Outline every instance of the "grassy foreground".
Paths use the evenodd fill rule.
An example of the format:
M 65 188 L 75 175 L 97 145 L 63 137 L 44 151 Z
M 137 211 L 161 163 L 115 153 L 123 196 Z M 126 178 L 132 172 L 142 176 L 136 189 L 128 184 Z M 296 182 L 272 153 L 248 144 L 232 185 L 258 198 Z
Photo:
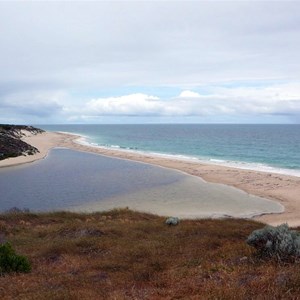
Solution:
M 58 213 L 39 214 L 21 213 L 0 215 L 0 231 L 19 253 L 28 257 L 32 265 L 32 272 L 27 274 L 10 274 L 0 277 L 0 299 L 183 299 L 298 299 L 300 292 L 300 278 L 299 263 L 281 264 L 272 260 L 264 261 L 255 256 L 255 251 L 245 243 L 245 239 L 254 230 L 264 226 L 260 223 L 244 220 L 207 220 L 183 221 L 177 226 L 168 226 L 164 224 L 165 218 L 124 209 L 92 214 Z

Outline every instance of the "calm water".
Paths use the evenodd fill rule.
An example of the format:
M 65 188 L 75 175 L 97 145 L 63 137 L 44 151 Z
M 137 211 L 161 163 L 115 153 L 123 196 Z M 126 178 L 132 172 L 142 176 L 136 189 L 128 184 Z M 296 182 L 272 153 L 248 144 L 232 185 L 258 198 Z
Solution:
M 153 166 L 124 160 L 114 159 L 92 154 L 63 149 L 56 149 L 51 151 L 46 159 L 30 164 L 6 168 L 0 168 L 0 211 L 4 211 L 14 207 L 40 211 L 63 209 L 72 206 L 100 200 L 146 189 L 175 183 L 183 178 L 184 174 Z
M 282 212 L 282 206 L 272 201 L 253 196 L 228 186 L 208 183 L 192 176 L 188 176 L 180 172 L 145 164 L 65 149 L 56 149 L 51 151 L 47 158 L 30 164 L 0 169 L 0 211 L 5 211 L 13 207 L 26 208 L 35 211 L 69 210 L 80 211 L 96 211 L 128 206 L 133 209 L 165 215 L 176 215 L 182 217 L 210 217 L 224 216 L 245 217 L 272 212 Z
M 96 146 L 101 146 L 168 155 L 174 155 L 179 157 L 198 160 L 249 169 L 269 171 L 290 174 L 300 176 L 300 125 L 213 125 L 191 124 L 167 125 L 58 125 L 38 126 L 51 131 L 62 131 L 76 133 L 85 136 L 85 141 Z

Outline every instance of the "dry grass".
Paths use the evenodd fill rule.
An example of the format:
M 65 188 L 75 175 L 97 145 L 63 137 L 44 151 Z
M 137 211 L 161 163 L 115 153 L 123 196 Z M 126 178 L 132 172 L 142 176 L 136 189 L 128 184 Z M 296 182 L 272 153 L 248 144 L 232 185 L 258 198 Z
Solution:
M 0 215 L 0 232 L 5 233 L 5 239 L 11 242 L 18 253 L 28 256 L 32 264 L 32 272 L 28 274 L 11 274 L 0 277 L 0 299 L 7 299 L 183 299 L 298 299 L 300 292 L 300 279 L 299 264 L 279 264 L 273 260 L 263 261 L 256 257 L 253 250 L 244 241 L 253 230 L 263 227 L 260 223 L 242 220 L 213 220 L 183 221 L 177 226 L 168 226 L 164 224 L 164 218 L 128 210 L 115 210 L 105 213 L 83 214 L 64 213 L 38 214 L 10 214 Z

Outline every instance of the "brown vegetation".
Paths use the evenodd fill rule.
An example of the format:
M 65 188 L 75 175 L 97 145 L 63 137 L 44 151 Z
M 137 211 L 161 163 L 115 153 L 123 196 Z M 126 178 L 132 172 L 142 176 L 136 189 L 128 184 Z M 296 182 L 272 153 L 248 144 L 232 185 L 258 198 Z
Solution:
M 21 213 L 4 214 L 0 216 L 0 230 L 2 238 L 10 242 L 18 253 L 25 255 L 31 260 L 32 272 L 27 274 L 11 274 L 0 277 L 0 299 L 183 299 L 297 299 L 300 293 L 300 280 L 299 263 L 281 264 L 274 260 L 260 260 L 255 254 L 253 249 L 244 242 L 253 230 L 263 227 L 263 224 L 251 221 L 231 219 L 223 220 L 182 220 L 178 226 L 169 226 L 164 223 L 165 219 L 152 215 L 134 212 L 125 209 L 101 213 L 86 214 L 60 213 L 39 214 Z

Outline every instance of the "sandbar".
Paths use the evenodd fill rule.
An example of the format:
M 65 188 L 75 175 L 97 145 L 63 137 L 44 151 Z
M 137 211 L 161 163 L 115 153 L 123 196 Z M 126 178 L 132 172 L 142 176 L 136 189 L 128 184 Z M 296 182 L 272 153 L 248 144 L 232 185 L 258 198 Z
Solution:
M 96 147 L 78 143 L 79 136 L 71 134 L 61 133 L 46 132 L 38 135 L 24 137 L 23 140 L 39 149 L 40 153 L 32 156 L 24 156 L 0 161 L 0 167 L 9 166 L 29 162 L 46 157 L 49 150 L 55 147 L 62 147 L 80 151 L 85 151 L 118 158 L 142 162 L 160 166 L 181 171 L 194 176 L 197 176 L 208 182 L 228 185 L 239 189 L 253 195 L 276 201 L 285 207 L 285 211 L 278 214 L 267 214 L 254 217 L 255 220 L 272 225 L 287 223 L 291 226 L 300 226 L 300 177 L 291 176 L 280 174 L 247 170 L 224 166 L 219 165 L 207 164 L 200 162 L 176 159 L 156 156 L 128 151 L 118 150 Z

